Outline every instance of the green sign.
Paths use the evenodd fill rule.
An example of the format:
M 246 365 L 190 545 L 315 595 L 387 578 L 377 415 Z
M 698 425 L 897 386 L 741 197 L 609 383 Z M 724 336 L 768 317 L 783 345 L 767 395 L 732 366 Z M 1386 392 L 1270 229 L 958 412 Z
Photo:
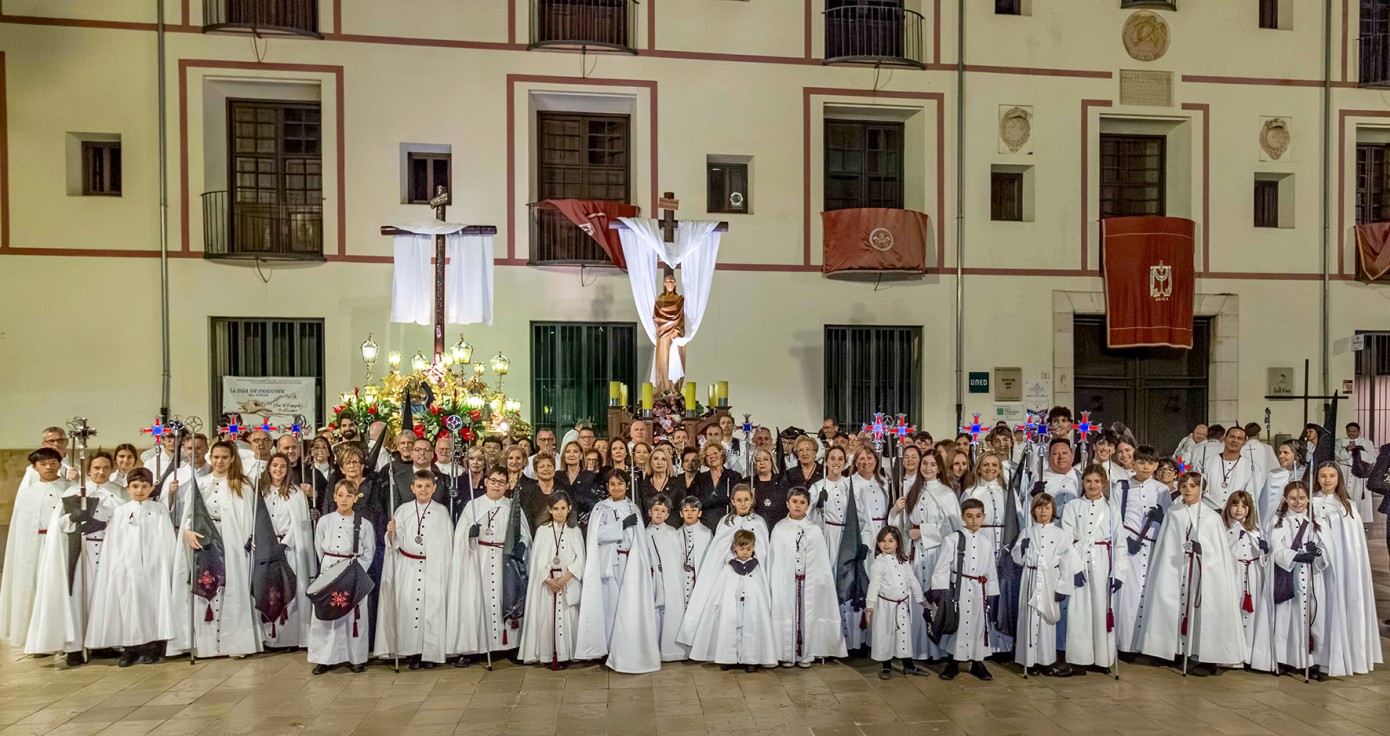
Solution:
M 987 372 L 969 372 L 968 379 L 969 393 L 974 394 L 985 394 L 989 393 L 990 387 L 990 374 Z

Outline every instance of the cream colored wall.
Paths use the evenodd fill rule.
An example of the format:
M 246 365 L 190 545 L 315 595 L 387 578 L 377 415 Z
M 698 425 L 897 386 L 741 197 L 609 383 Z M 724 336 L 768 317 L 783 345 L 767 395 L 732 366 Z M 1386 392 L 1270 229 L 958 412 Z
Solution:
M 492 0 L 403 3 L 387 14 L 363 0 L 341 0 L 342 34 L 321 41 L 273 39 L 260 45 L 262 68 L 207 68 L 204 62 L 256 64 L 248 38 L 181 32 L 168 34 L 171 247 L 181 247 L 179 96 L 187 95 L 190 256 L 172 259 L 173 408 L 180 413 L 208 413 L 208 316 L 324 317 L 327 325 L 329 395 L 362 380 L 356 347 L 370 330 L 384 350 L 428 350 L 430 328 L 387 325 L 390 264 L 338 261 L 312 266 L 250 268 L 202 261 L 201 206 L 205 165 L 205 78 L 318 83 L 325 121 L 325 251 L 337 256 L 336 131 L 345 132 L 346 255 L 358 260 L 390 257 L 379 224 L 430 217 L 426 207 L 400 205 L 400 143 L 450 145 L 454 159 L 454 220 L 499 225 L 498 258 L 505 256 L 511 214 L 517 258 L 526 259 L 533 109 L 538 99 L 601 95 L 630 100 L 633 112 L 633 199 L 650 214 L 652 185 L 679 193 L 683 217 L 703 217 L 706 154 L 753 156 L 753 215 L 719 216 L 730 221 L 709 313 L 690 354 L 690 374 L 700 381 L 730 380 L 735 407 L 765 421 L 813 426 L 821 413 L 824 324 L 921 324 L 925 403 L 918 424 L 939 432 L 954 421 L 955 100 L 953 3 L 943 4 L 941 67 L 923 71 L 827 67 L 801 57 L 805 4 L 796 0 L 656 0 L 656 41 L 657 55 L 587 55 L 500 48 L 526 42 L 528 3 L 516 0 L 517 37 L 508 41 L 506 4 Z M 1084 160 L 1081 100 L 1117 100 L 1119 69 L 1154 68 L 1190 75 L 1316 80 L 1321 72 L 1320 17 L 1311 3 L 1297 3 L 1293 31 L 1255 30 L 1254 3 L 1184 3 L 1181 11 L 1161 13 L 1173 29 L 1173 49 L 1148 66 L 1126 57 L 1117 35 L 1127 13 L 1089 0 L 1034 2 L 1031 18 L 998 18 L 969 3 L 969 62 L 988 67 L 967 75 L 965 158 L 965 371 L 1017 365 L 1028 375 L 1053 368 L 1051 290 L 1100 291 L 1100 279 L 1046 273 L 1080 268 L 1082 165 L 1089 171 L 1089 263 L 1099 251 L 1096 217 L 1099 129 L 1147 119 L 1165 119 L 1186 129 L 1188 176 L 1176 184 L 1201 232 L 1210 231 L 1212 271 L 1285 276 L 1198 279 L 1198 292 L 1240 294 L 1240 419 L 1262 414 L 1265 367 L 1311 359 L 1317 376 L 1321 90 L 1314 86 L 1177 82 L 1173 108 L 1091 107 Z M 10 248 L 151 251 L 158 249 L 154 35 L 149 30 L 14 23 L 0 19 L 7 96 Z M 29 447 L 38 428 L 80 412 L 102 429 L 103 444 L 132 439 L 159 405 L 158 260 L 150 257 L 51 257 L 0 253 L 0 447 Z M 820 262 L 821 131 L 826 105 L 910 114 L 909 200 L 941 227 L 947 272 L 904 283 L 845 282 L 788 270 L 802 267 L 805 171 L 810 173 L 812 268 Z M 635 320 L 626 279 L 616 272 L 498 266 L 496 324 L 465 329 L 479 351 L 504 350 L 513 361 L 508 385 L 528 400 L 530 320 Z M 63 189 L 67 132 L 119 133 L 125 155 L 124 197 L 70 198 Z M 1033 223 L 992 223 L 987 219 L 990 165 L 1033 165 L 1036 193 Z M 1331 290 L 1334 347 L 1357 329 L 1390 329 L 1385 290 L 1337 280 Z M 1250 225 L 1254 172 L 1294 174 L 1296 228 L 1258 231 Z M 6 0 L 5 14 L 151 23 L 124 6 Z M 998 153 L 999 106 L 1033 106 L 1031 154 Z M 1291 161 L 1260 162 L 1257 137 L 1260 116 L 1288 116 L 1295 138 Z M 1338 88 L 1336 107 L 1386 112 L 1390 106 L 1376 91 Z M 1210 223 L 1202 217 L 1202 151 L 1210 127 Z M 1351 353 L 1333 347 L 1333 385 L 1352 374 Z M 817 88 L 809 98 L 810 166 L 802 159 L 805 89 Z M 700 52 L 792 57 L 759 61 L 698 58 Z M 1040 67 L 1112 74 L 1098 79 L 1030 72 Z M 1293 427 L 1302 411 L 1274 404 L 1276 424 Z M 813 1 L 814 48 L 822 48 L 821 0 Z M 990 412 L 992 400 L 967 394 L 966 411 Z M 1344 209 L 1350 212 L 1355 192 L 1349 149 Z M 944 171 L 944 218 L 936 212 L 938 168 Z M 339 119 L 335 67 L 342 67 L 344 117 Z M 507 151 L 509 90 L 515 151 Z M 653 182 L 647 152 L 655 150 L 658 172 Z M 647 47 L 645 15 L 636 40 Z

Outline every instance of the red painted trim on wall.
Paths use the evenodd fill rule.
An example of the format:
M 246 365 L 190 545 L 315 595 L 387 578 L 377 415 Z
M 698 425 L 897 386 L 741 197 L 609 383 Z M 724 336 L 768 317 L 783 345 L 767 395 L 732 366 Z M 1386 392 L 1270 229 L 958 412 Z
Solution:
M 1089 183 L 1089 111 L 1091 107 L 1112 107 L 1112 101 L 1097 99 L 1081 99 L 1081 121 L 1080 182 L 1081 204 L 1081 254 L 1080 265 L 1082 271 L 1098 274 L 1098 271 L 1089 271 Z
M 813 23 L 813 13 L 812 0 L 805 0 L 804 5 L 804 59 L 809 60 L 813 59 L 813 37 L 812 33 Z
M 1210 105 L 1206 103 L 1183 103 L 1181 109 L 1202 113 L 1203 118 L 1202 129 L 1203 140 L 1201 161 L 1202 193 L 1201 203 L 1202 249 L 1202 269 L 1197 273 L 1202 273 L 1210 269 L 1210 126 Z
M 190 26 L 190 4 L 189 0 L 182 0 L 181 5 L 181 23 L 185 26 Z
M 656 8 L 656 0 L 645 0 L 647 12 L 647 50 L 654 50 L 656 47 L 656 22 L 655 18 Z
M 507 0 L 508 7 L 507 18 L 507 44 L 515 43 L 516 39 L 517 25 L 517 17 L 516 4 L 517 0 Z
M 4 51 L 0 51 L 0 249 L 8 249 L 10 244 L 9 165 L 8 132 L 8 95 L 6 57 Z

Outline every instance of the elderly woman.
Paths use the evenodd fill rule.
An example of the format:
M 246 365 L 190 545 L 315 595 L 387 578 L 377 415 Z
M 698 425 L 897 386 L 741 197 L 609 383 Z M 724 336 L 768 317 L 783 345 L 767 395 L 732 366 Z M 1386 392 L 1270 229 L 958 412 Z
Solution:
M 740 474 L 725 467 L 726 455 L 722 442 L 709 442 L 701 450 L 701 457 L 707 469 L 696 474 L 689 488 L 689 493 L 702 500 L 702 522 L 713 530 L 719 520 L 728 513 L 733 488 L 744 480 Z

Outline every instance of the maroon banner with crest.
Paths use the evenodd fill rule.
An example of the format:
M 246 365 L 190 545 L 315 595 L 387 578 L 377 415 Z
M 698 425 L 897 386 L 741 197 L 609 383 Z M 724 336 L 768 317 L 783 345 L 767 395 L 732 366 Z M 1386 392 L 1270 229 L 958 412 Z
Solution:
M 1194 222 L 1185 218 L 1150 216 L 1103 219 L 1101 223 L 1108 340 L 1109 347 L 1162 346 L 1191 349 L 1193 342 L 1194 288 Z
M 1357 256 L 1357 280 L 1370 284 L 1383 279 L 1390 270 L 1390 223 L 1381 222 L 1357 225 L 1355 229 Z
M 883 208 L 854 208 L 823 212 L 823 274 L 827 275 L 846 271 L 926 273 L 926 243 L 929 224 L 928 216 L 918 211 Z
M 635 218 L 639 209 L 633 204 L 614 201 L 570 199 L 555 199 L 536 202 L 534 207 L 557 210 L 567 219 L 586 233 L 597 243 L 619 269 L 626 272 L 626 263 L 618 233 L 609 228 L 609 222 L 615 222 L 621 217 Z

